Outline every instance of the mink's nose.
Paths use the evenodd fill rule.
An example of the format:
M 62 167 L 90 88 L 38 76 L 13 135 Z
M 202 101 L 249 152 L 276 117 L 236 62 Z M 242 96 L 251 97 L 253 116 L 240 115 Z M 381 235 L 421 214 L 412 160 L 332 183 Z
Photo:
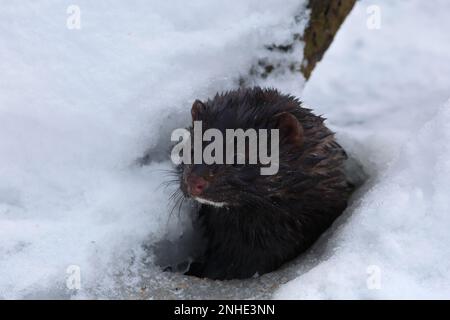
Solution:
M 188 177 L 187 181 L 188 189 L 189 193 L 193 196 L 198 196 L 202 194 L 207 187 L 209 183 L 203 178 L 192 174 Z

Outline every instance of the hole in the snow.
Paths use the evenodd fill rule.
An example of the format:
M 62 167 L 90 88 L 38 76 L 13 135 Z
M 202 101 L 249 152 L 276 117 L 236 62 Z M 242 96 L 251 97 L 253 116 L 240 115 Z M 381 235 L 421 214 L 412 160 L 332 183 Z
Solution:
M 178 214 L 176 226 L 166 233 L 165 237 L 149 246 L 154 256 L 154 263 L 165 272 L 174 272 L 183 274 L 188 271 L 195 257 L 199 257 L 205 248 L 205 242 L 198 229 L 194 227 L 191 216 L 193 208 L 190 204 L 184 206 Z M 369 177 L 365 171 L 360 161 L 353 157 L 351 157 L 347 160 L 345 169 L 349 180 L 355 187 L 355 192 L 359 189 Z M 326 242 L 328 237 L 332 234 L 336 226 L 347 221 L 344 215 L 326 232 L 325 236 L 318 240 L 314 246 L 317 251 L 317 244 L 321 247 L 320 243 Z M 309 253 L 307 250 L 304 254 L 300 254 L 299 257 Z
M 183 223 L 179 223 L 177 227 L 178 230 L 168 232 L 163 240 L 161 240 L 152 244 L 151 248 L 155 258 L 154 263 L 164 271 L 175 272 L 184 274 L 189 268 L 195 257 L 200 256 L 205 247 L 203 239 L 199 233 L 195 231 L 191 221 L 183 221 Z
M 348 181 L 352 183 L 353 184 L 355 188 L 354 193 L 364 184 L 364 182 L 368 180 L 369 176 L 362 164 L 358 159 L 350 155 L 348 159 L 345 163 L 345 170 Z

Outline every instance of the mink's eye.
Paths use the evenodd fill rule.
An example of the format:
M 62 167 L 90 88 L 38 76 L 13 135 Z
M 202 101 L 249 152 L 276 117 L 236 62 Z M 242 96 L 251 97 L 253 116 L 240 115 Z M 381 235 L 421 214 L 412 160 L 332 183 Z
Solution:
M 213 164 L 208 166 L 208 170 L 207 174 L 206 174 L 208 178 L 213 178 L 220 170 L 223 165 L 219 164 Z

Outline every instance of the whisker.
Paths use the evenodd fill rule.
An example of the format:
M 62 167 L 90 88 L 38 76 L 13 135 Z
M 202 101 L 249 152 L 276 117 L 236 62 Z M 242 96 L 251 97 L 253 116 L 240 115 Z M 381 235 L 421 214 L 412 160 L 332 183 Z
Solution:
M 156 190 L 160 190 L 158 189 L 163 188 L 164 191 L 168 189 L 167 188 L 173 185 L 175 185 L 179 183 L 179 179 L 170 179 L 172 180 L 167 180 L 162 182 L 157 186 Z

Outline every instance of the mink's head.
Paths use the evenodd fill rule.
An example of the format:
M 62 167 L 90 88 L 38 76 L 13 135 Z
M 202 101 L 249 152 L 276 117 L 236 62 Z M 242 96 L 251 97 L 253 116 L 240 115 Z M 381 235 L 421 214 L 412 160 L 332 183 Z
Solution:
M 297 184 L 301 174 L 296 160 L 302 152 L 304 143 L 304 128 L 298 119 L 299 101 L 290 96 L 280 94 L 277 90 L 254 88 L 252 89 L 242 89 L 221 94 L 205 102 L 196 100 L 192 107 L 192 115 L 193 125 L 189 128 L 191 135 L 192 164 L 180 164 L 180 187 L 185 196 L 192 198 L 201 203 L 222 207 L 249 205 L 255 207 L 264 206 L 288 195 L 289 191 L 293 186 L 291 182 L 294 176 Z M 254 151 L 249 144 L 249 139 L 245 140 L 245 154 L 238 152 L 237 148 L 230 150 L 225 142 L 227 138 L 227 129 L 241 129 L 245 132 L 249 129 L 255 129 L 259 133 L 259 129 L 267 129 L 268 138 L 266 151 L 271 149 L 271 140 L 276 137 L 272 133 L 271 129 L 278 129 L 279 154 L 278 159 L 276 173 L 265 175 L 261 174 L 261 169 L 270 165 L 261 163 L 258 152 L 257 163 L 249 163 L 249 152 Z M 196 125 L 201 124 L 201 143 L 196 145 L 204 152 L 210 143 L 215 142 L 215 137 L 207 139 L 202 135 L 209 129 L 214 129 L 223 136 L 223 163 L 216 163 L 194 162 L 195 143 L 194 120 Z M 232 164 L 226 163 L 227 155 L 234 160 Z M 239 156 L 245 164 L 237 163 Z M 258 133 L 258 142 L 260 137 Z

